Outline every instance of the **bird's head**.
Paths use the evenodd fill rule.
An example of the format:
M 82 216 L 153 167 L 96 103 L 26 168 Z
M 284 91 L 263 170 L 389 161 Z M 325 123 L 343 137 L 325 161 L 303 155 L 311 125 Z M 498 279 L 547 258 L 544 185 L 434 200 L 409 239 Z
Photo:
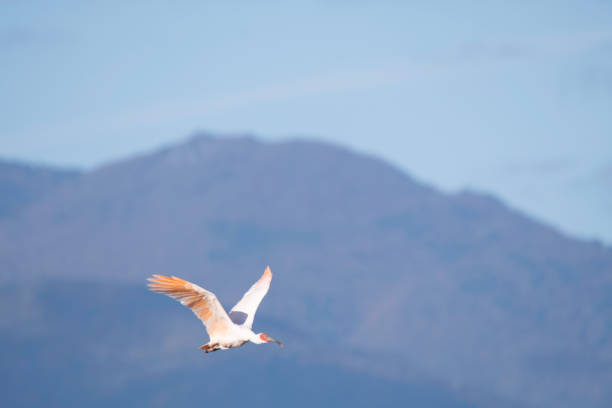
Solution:
M 284 347 L 283 343 L 269 336 L 265 333 L 261 333 L 259 334 L 258 335 L 259 340 L 260 339 L 262 343 L 265 343 L 274 342 L 278 344 L 282 347 Z

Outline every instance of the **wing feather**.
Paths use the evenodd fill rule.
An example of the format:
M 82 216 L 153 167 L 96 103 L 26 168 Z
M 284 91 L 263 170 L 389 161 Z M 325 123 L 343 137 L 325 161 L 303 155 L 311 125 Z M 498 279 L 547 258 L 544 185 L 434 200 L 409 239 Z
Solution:
M 254 316 L 260 303 L 269 290 L 271 280 L 273 276 L 269 266 L 268 266 L 258 281 L 253 284 L 250 289 L 246 292 L 237 304 L 230 310 L 230 319 L 236 324 L 252 328 Z
M 232 322 L 221 304 L 215 294 L 202 288 L 199 286 L 175 276 L 169 277 L 161 275 L 154 275 L 149 279 L 148 288 L 155 292 L 163 294 L 173 298 L 191 309 L 196 316 L 203 322 L 210 337 L 212 338 L 214 334 L 227 330 Z

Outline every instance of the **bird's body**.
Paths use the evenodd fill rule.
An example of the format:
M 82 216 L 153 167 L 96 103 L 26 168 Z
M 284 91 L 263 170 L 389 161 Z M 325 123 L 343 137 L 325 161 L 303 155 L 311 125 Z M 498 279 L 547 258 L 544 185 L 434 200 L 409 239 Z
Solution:
M 232 348 L 240 347 L 249 341 L 256 343 L 259 339 L 255 333 L 250 329 L 233 324 L 227 332 L 211 334 L 209 343 L 202 345 L 200 348 L 208 352 L 220 349 L 222 350 Z
M 210 341 L 199 348 L 207 352 L 239 347 L 250 341 L 256 344 L 275 342 L 282 346 L 280 342 L 263 333 L 256 334 L 251 330 L 255 313 L 261 301 L 268 291 L 272 277 L 272 274 L 268 266 L 260 279 L 247 291 L 239 302 L 233 307 L 228 315 L 214 293 L 208 291 L 194 284 L 177 277 L 168 277 L 160 275 L 154 275 L 149 279 L 149 288 L 153 291 L 167 295 L 179 301 L 184 305 L 190 308 L 194 313 L 205 325 Z

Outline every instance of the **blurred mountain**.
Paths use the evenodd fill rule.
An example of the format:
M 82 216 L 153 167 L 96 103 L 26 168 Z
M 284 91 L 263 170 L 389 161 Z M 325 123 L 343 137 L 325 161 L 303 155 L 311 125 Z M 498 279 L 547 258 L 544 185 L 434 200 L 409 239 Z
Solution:
M 29 204 L 45 195 L 66 181 L 75 179 L 79 174 L 76 170 L 72 170 L 56 169 L 51 167 L 33 166 L 7 161 L 0 160 L 0 196 L 2 199 L 0 202 L 0 219 L 14 216 Z
M 2 284 L 2 359 L 5 371 L 3 393 L 32 406 L 44 401 L 61 406 L 67 401 L 50 395 L 79 386 L 79 401 L 89 405 L 127 402 L 148 406 L 193 403 L 196 390 L 208 401 L 219 401 L 223 389 L 231 406 L 252 397 L 261 403 L 331 404 L 446 406 L 604 407 L 612 404 L 612 300 L 612 251 L 598 243 L 578 241 L 511 209 L 494 198 L 468 191 L 449 195 L 422 184 L 380 160 L 326 144 L 304 141 L 264 143 L 248 137 L 219 139 L 202 134 L 180 145 L 115 163 L 84 174 L 32 201 L 19 215 L 0 221 L 0 280 Z M 269 263 L 276 277 L 255 321 L 255 329 L 267 332 L 288 344 L 284 350 L 262 345 L 204 356 L 196 348 L 207 339 L 198 321 L 170 299 L 144 292 L 144 279 L 152 273 L 175 274 L 212 289 L 229 309 Z M 38 393 L 38 384 L 51 380 L 55 387 Z

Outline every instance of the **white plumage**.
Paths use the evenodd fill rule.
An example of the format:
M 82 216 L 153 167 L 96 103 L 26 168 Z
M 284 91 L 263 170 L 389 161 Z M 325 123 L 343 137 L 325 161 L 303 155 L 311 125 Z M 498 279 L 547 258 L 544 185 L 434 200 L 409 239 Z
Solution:
M 149 280 L 149 288 L 153 291 L 167 295 L 179 301 L 184 305 L 190 308 L 203 323 L 210 338 L 209 342 L 199 347 L 208 353 L 217 350 L 239 347 L 249 341 L 258 344 L 276 342 L 282 347 L 282 343 L 264 333 L 255 334 L 252 330 L 253 319 L 258 307 L 269 288 L 272 277 L 271 270 L 268 266 L 258 281 L 254 283 L 233 308 L 228 315 L 215 294 L 197 285 L 174 276 L 153 275 Z

